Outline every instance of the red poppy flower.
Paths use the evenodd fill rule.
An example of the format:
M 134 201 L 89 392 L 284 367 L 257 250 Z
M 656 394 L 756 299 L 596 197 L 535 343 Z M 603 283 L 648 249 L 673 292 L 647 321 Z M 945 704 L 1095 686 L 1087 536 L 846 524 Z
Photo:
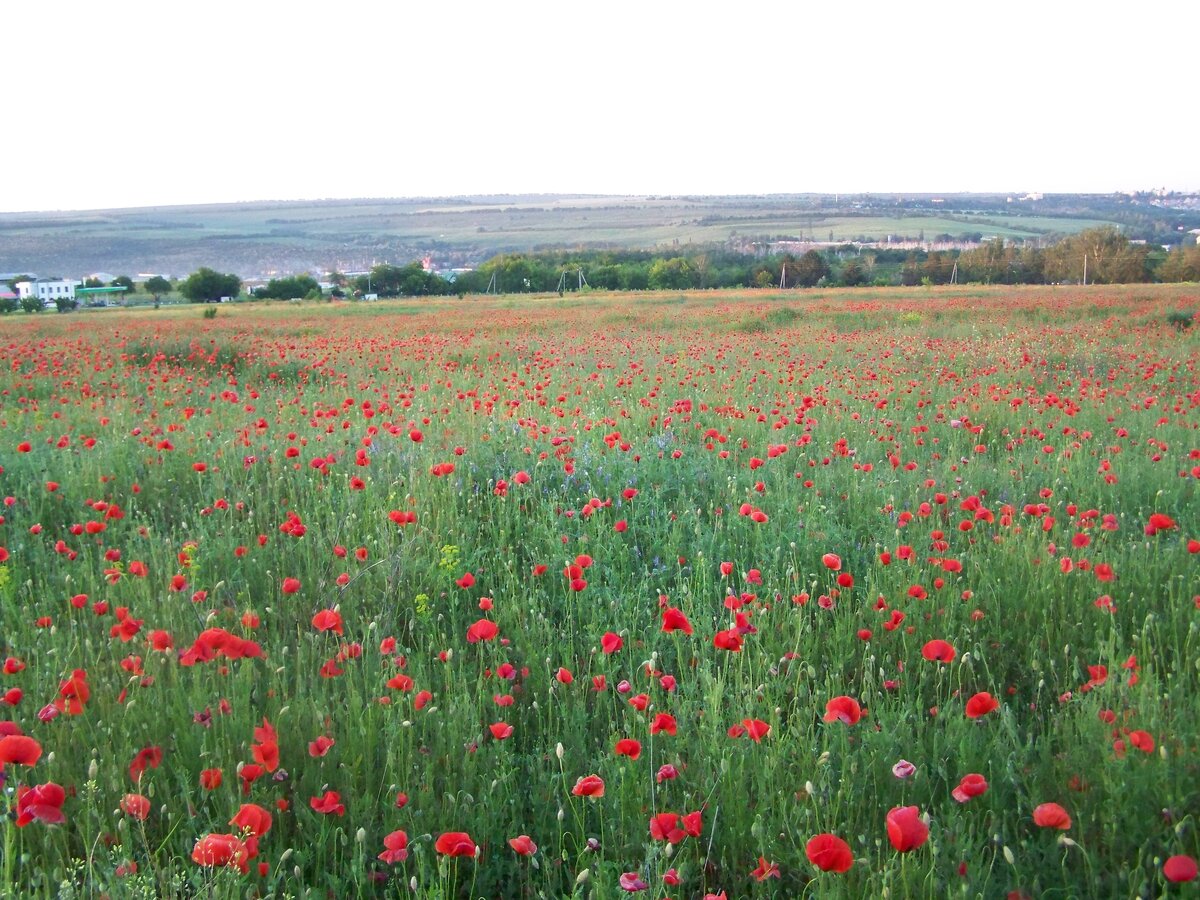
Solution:
M 161 763 L 164 754 L 160 747 L 152 746 L 139 751 L 131 762 L 129 768 L 129 773 L 132 780 L 138 782 L 146 768 L 157 769 Z
M 1034 823 L 1040 827 L 1066 830 L 1070 828 L 1072 824 L 1071 817 L 1061 805 L 1052 802 L 1041 804 L 1034 809 L 1033 816 Z
M 958 786 L 953 789 L 952 796 L 958 803 L 965 803 L 974 797 L 982 795 L 988 790 L 988 783 L 982 775 L 972 773 L 963 776 Z
M 833 553 L 827 553 L 822 556 L 822 564 L 827 568 L 833 571 L 839 571 L 842 565 L 842 561 L 838 555 Z
M 756 743 L 758 743 L 771 732 L 771 727 L 768 723 L 757 719 L 743 719 L 741 723 L 745 730 L 745 734 Z
M 920 818 L 919 808 L 915 806 L 897 807 L 890 810 L 886 817 L 886 827 L 889 840 L 897 851 L 904 853 L 919 847 L 926 842 L 929 834 L 929 828 Z
M 314 758 L 324 757 L 328 751 L 334 744 L 334 740 L 326 736 L 320 736 L 313 741 L 309 743 L 308 748 L 309 755 Z
M 200 771 L 200 783 L 202 788 L 209 791 L 215 790 L 220 787 L 223 779 L 223 774 L 221 769 L 217 768 L 211 768 Z
M 245 843 L 232 834 L 209 834 L 198 840 L 193 850 L 192 860 L 201 866 L 210 867 L 236 867 L 244 874 L 248 874 L 249 849 Z
M 314 811 L 326 815 L 331 815 L 344 816 L 345 812 L 345 806 L 341 803 L 340 794 L 336 791 L 328 790 L 320 797 L 316 797 L 310 798 L 310 806 Z
M 687 836 L 684 830 L 678 827 L 679 817 L 677 813 L 664 812 L 654 815 L 649 822 L 649 829 L 652 840 L 659 841 L 665 841 L 672 844 L 678 844 Z
M 1186 855 L 1175 855 L 1167 859 L 1163 865 L 1163 874 L 1168 882 L 1179 883 L 1191 882 L 1197 878 L 1198 869 L 1196 860 Z
M 857 701 L 847 696 L 837 696 L 827 702 L 824 721 L 829 722 L 841 721 L 848 725 L 855 725 L 861 719 L 861 708 Z
M 440 835 L 435 843 L 435 849 L 437 853 L 451 857 L 474 856 L 476 851 L 476 845 L 467 833 L 461 832 L 448 832 Z
M 640 892 L 648 889 L 649 885 L 643 880 L 638 872 L 625 872 L 619 878 L 619 885 L 625 891 L 631 893 Z
M 531 856 L 537 852 L 537 846 L 528 835 L 521 835 L 514 838 L 510 838 L 508 841 L 509 846 L 519 855 L 526 856 Z
M 853 857 L 849 846 L 844 840 L 834 835 L 825 833 L 812 837 L 806 845 L 806 856 L 812 864 L 823 871 L 830 872 L 843 873 L 849 870 L 853 864 Z
M 749 873 L 755 880 L 760 882 L 770 877 L 779 878 L 781 877 L 778 864 L 773 862 L 769 863 L 764 856 L 758 857 L 758 866 Z
M 468 643 L 477 643 L 483 641 L 489 641 L 495 638 L 498 634 L 498 626 L 493 622 L 487 619 L 481 618 L 469 627 L 466 634 L 466 639 Z
M 669 633 L 676 631 L 682 631 L 690 636 L 693 632 L 693 628 L 684 613 L 680 610 L 674 607 L 670 607 L 662 611 L 662 632 Z
M 322 610 L 315 615 L 312 620 L 312 624 L 315 629 L 320 632 L 332 631 L 339 635 L 344 635 L 342 615 L 336 610 Z
M 926 660 L 935 661 L 943 663 L 949 663 L 953 662 L 957 655 L 954 647 L 946 641 L 941 639 L 937 639 L 927 642 L 922 649 L 922 655 Z
M 269 811 L 255 803 L 243 804 L 229 823 L 244 832 L 248 832 L 257 837 L 267 834 L 272 826 L 272 817 Z
M 674 716 L 665 712 L 661 712 L 656 714 L 650 726 L 650 734 L 655 735 L 664 732 L 670 735 L 677 735 L 677 723 Z
M 614 754 L 626 756 L 632 760 L 636 760 L 640 757 L 641 745 L 637 740 L 630 738 L 624 738 L 617 742 L 614 749 Z
M 151 808 L 151 804 L 148 798 L 140 794 L 126 794 L 122 798 L 119 804 L 119 808 L 123 813 L 139 820 L 145 820 L 148 816 Z
M 605 791 L 605 786 L 603 781 L 598 775 L 588 775 L 579 778 L 576 784 L 572 789 L 572 794 L 576 796 L 603 798 Z
M 611 654 L 620 650 L 623 646 L 623 638 L 619 635 L 611 631 L 605 633 L 602 638 L 602 649 L 605 654 Z
M 501 721 L 489 725 L 489 729 L 493 737 L 497 740 L 504 740 L 511 736 L 513 732 L 513 726 Z
M 986 715 L 999 707 L 998 701 L 988 692 L 979 692 L 972 696 L 967 702 L 965 712 L 967 717 L 973 719 L 979 718 Z
M 378 854 L 377 858 L 388 864 L 406 861 L 408 854 L 408 837 L 405 831 L 398 830 L 390 833 L 384 837 L 384 851 Z
M 11 764 L 30 766 L 35 765 L 42 754 L 41 744 L 33 738 L 18 734 L 12 734 L 0 738 L 0 766 Z
M 284 594 L 296 594 L 301 588 L 301 583 L 299 579 L 292 577 L 283 578 L 281 589 Z
M 19 786 L 17 797 L 17 816 L 15 823 L 17 827 L 23 827 L 35 820 L 48 824 L 61 824 L 66 821 L 61 809 L 66 796 L 64 789 L 58 784 L 52 782 L 28 788 Z

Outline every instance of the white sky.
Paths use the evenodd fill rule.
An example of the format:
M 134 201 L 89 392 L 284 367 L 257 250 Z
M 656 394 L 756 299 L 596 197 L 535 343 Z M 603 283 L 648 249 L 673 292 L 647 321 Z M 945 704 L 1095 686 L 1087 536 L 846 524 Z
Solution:
M 583 2 L 273 1 L 3 0 L 5 138 L 0 147 L 0 211 L 95 208 L 273 199 L 419 196 L 517 192 L 673 193 L 1045 191 L 1090 192 L 1155 188 L 1200 190 L 1200 4 L 1192 0 L 1136 4 L 1055 0 L 990 2 L 707 3 L 666 0 Z

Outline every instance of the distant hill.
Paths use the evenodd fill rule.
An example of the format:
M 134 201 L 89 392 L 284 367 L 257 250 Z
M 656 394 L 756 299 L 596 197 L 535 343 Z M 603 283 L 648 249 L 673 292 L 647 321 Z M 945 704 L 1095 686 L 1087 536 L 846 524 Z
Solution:
M 583 248 L 668 248 L 689 245 L 720 245 L 751 252 L 762 242 L 785 239 L 808 241 L 968 241 L 998 237 L 1019 241 L 1043 241 L 1100 224 L 1117 224 L 1129 237 L 1161 243 L 1177 242 L 1189 228 L 1200 227 L 1200 206 L 1194 197 L 1139 195 L 843 195 L 793 194 L 731 197 L 661 196 L 530 195 L 274 202 L 41 213 L 0 213 L 0 271 L 74 275 L 100 270 L 126 273 L 157 272 L 181 277 L 203 265 L 251 278 L 305 271 L 363 271 L 380 262 L 402 263 L 432 255 L 438 268 L 471 267 L 499 252 Z

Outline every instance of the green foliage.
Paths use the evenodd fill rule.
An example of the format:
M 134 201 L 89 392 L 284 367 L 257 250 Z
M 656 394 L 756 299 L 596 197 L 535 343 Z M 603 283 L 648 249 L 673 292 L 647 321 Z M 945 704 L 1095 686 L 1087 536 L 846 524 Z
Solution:
M 1191 328 L 1194 322 L 1195 314 L 1193 311 L 1181 310 L 1173 310 L 1167 315 L 1167 323 L 1180 332 Z
M 21 309 L 28 313 L 40 313 L 44 308 L 43 301 L 35 295 L 29 295 L 19 299 Z
M 143 287 L 145 291 L 153 295 L 156 300 L 164 294 L 168 293 L 172 290 L 172 286 L 169 280 L 160 275 L 155 275 L 146 280 Z
M 384 297 L 407 296 L 436 296 L 450 294 L 453 289 L 451 284 L 436 274 L 425 271 L 420 262 L 413 262 L 403 266 L 383 264 L 373 267 L 369 276 L 359 276 L 354 280 L 353 289 L 360 294 L 374 293 Z
M 236 275 L 219 273 L 210 268 L 202 267 L 179 284 L 179 291 L 185 298 L 194 303 L 219 301 L 223 297 L 237 297 L 241 287 L 241 281 Z
M 72 311 L 78 308 L 79 304 L 77 300 L 66 296 L 61 296 L 54 299 L 57 312 L 62 313 Z
M 212 320 L 216 318 L 219 310 L 215 307 L 210 307 L 202 310 L 202 318 L 206 320 Z
M 7 314 L 15 311 L 21 308 L 20 300 L 16 297 L 0 298 L 0 314 Z
M 135 287 L 133 280 L 130 276 L 124 275 L 119 275 L 111 282 L 110 286 L 117 287 L 126 287 L 126 294 L 130 294 L 134 291 Z
M 320 293 L 319 283 L 311 275 L 304 274 L 275 279 L 271 279 L 265 287 L 256 288 L 253 292 L 254 296 L 261 299 L 280 299 L 307 298 L 314 293 L 319 299 Z

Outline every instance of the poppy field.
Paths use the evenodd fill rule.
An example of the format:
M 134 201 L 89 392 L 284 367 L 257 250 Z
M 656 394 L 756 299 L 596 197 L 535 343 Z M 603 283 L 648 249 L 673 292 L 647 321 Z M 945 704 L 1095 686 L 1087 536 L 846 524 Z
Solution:
M 1177 314 L 1200 306 L 1195 286 L 613 295 L 367 304 L 225 305 L 209 320 L 193 309 L 29 317 L 5 323 L 0 347 L 0 896 L 841 897 L 1185 897 L 1200 857 L 1200 341 Z

